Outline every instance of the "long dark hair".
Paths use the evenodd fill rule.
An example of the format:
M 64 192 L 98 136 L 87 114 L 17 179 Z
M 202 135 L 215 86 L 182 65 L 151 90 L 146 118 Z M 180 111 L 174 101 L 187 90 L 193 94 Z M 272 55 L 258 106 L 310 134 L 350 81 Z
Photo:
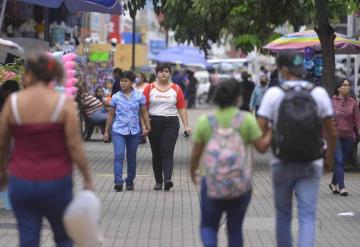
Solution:
M 351 81 L 346 78 L 340 77 L 336 77 L 335 80 L 335 85 L 333 94 L 337 96 L 339 95 L 339 91 L 338 91 L 339 89 L 346 80 L 350 82 Z

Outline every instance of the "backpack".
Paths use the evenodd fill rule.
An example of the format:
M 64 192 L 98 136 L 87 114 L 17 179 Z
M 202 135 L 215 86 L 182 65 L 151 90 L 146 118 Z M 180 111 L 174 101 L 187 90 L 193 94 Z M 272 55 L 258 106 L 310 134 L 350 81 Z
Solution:
M 206 175 L 207 194 L 209 198 L 216 199 L 232 199 L 240 196 L 251 188 L 251 182 L 252 168 L 249 158 L 252 156 L 248 154 L 247 149 L 241 136 L 238 130 L 243 120 L 243 114 L 238 112 L 229 128 L 220 128 L 214 115 L 209 115 L 208 120 L 212 128 L 212 135 L 206 147 L 204 156 Z
M 321 119 L 318 115 L 318 107 L 314 99 L 311 94 L 311 91 L 315 88 L 315 84 L 307 83 L 306 85 L 286 86 L 279 87 L 285 92 L 285 96 L 280 104 L 278 115 L 278 120 L 276 128 L 273 135 L 272 148 L 274 155 L 283 161 L 290 161 L 307 162 L 316 160 L 322 157 Z

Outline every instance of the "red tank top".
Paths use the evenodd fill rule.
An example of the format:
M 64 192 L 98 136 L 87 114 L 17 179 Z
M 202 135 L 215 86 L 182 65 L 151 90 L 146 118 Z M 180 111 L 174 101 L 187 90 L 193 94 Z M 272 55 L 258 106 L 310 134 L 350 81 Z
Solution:
M 11 125 L 11 134 L 14 139 L 14 146 L 10 161 L 10 174 L 19 178 L 31 180 L 50 180 L 59 179 L 65 176 L 71 175 L 72 171 L 72 164 L 69 153 L 67 149 L 64 130 L 64 124 L 56 122 L 62 109 L 66 96 L 61 94 L 57 104 L 50 123 L 36 124 L 21 124 L 21 120 L 19 114 L 17 106 L 17 96 L 16 94 L 11 97 L 12 109 L 16 123 L 16 124 Z

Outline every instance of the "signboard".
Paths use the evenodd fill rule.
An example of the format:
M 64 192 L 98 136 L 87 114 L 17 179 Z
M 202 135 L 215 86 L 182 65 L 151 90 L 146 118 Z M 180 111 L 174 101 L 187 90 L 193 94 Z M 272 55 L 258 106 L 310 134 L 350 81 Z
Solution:
M 89 56 L 89 60 L 92 62 L 108 62 L 110 57 L 109 56 L 109 52 L 91 52 Z
M 159 53 L 161 51 L 165 49 L 166 49 L 166 44 L 165 40 L 149 40 L 150 51 L 151 55 L 155 55 Z

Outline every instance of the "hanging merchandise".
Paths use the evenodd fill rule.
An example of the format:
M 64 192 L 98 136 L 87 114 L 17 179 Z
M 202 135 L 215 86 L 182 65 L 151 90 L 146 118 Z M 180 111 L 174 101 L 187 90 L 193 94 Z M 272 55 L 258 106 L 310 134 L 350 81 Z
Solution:
M 314 58 L 315 67 L 314 68 L 314 72 L 315 76 L 320 77 L 322 76 L 323 68 L 323 59 L 321 55 L 319 55 Z
M 55 82 L 51 83 L 51 87 L 55 90 L 61 93 L 64 92 L 67 96 L 72 96 L 76 95 L 78 88 L 76 87 L 75 86 L 78 81 L 75 77 L 76 75 L 75 65 L 76 66 L 75 60 L 77 55 L 73 53 L 69 53 L 64 55 L 63 54 L 62 52 L 57 52 L 53 53 L 47 53 L 52 56 L 62 63 L 64 67 L 66 78 L 66 80 L 64 86 L 63 85 L 59 85 Z
M 313 60 L 313 58 L 314 50 L 312 48 L 308 47 L 309 48 L 305 48 L 304 53 L 304 67 L 308 70 L 312 70 L 314 68 L 315 64 Z

